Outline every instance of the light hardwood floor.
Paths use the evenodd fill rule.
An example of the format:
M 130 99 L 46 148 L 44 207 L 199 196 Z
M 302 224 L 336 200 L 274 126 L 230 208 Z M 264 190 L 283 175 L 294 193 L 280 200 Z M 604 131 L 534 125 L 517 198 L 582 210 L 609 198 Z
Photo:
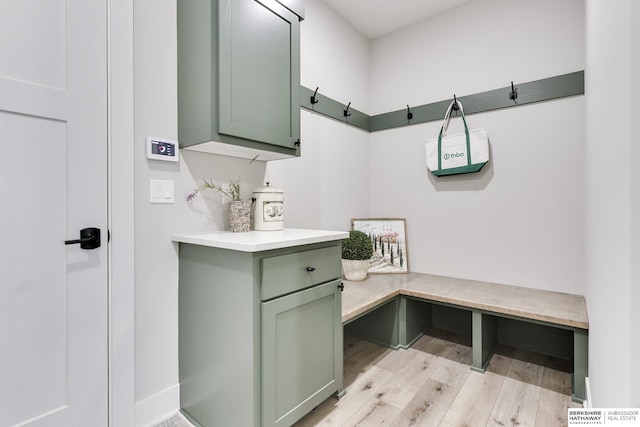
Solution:
M 567 425 L 567 407 L 580 407 L 570 399 L 571 378 L 569 362 L 501 345 L 484 374 L 470 371 L 472 353 L 469 339 L 444 331 L 432 331 L 420 339 L 409 349 L 393 350 L 365 341 L 345 336 L 344 367 L 346 394 L 340 401 L 330 398 L 293 426 L 297 427 L 320 426 L 430 426 L 454 427 L 471 426 L 529 426 L 552 427 Z

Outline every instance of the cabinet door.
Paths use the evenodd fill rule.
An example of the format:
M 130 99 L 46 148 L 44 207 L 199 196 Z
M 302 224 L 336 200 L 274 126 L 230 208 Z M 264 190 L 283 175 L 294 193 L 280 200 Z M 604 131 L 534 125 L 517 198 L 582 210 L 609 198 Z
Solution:
M 336 280 L 325 284 L 273 300 L 262 304 L 262 414 L 263 426 L 289 426 L 333 394 L 342 390 L 343 384 L 342 380 L 343 370 L 342 359 L 343 336 L 342 331 L 340 281 Z
M 274 0 L 219 0 L 219 133 L 294 149 L 300 133 L 299 74 L 299 25 L 298 16 Z

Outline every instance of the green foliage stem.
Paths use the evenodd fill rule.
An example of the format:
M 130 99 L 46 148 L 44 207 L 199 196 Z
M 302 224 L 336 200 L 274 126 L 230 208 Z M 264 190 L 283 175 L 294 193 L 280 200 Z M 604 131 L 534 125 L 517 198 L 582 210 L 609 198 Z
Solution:
M 215 190 L 221 193 L 230 199 L 230 201 L 240 201 L 240 189 L 241 191 L 239 180 L 234 180 L 230 181 L 227 187 L 215 185 L 212 181 L 208 181 L 205 179 L 203 184 L 199 190 L 210 189 Z

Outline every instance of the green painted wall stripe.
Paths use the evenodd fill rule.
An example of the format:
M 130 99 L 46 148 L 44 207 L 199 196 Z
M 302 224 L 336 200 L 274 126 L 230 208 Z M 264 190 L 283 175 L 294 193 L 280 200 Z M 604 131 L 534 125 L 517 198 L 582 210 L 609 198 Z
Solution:
M 509 99 L 511 86 L 475 94 L 456 97 L 462 102 L 466 115 L 505 108 L 515 107 L 528 104 L 584 94 L 584 70 L 543 79 L 524 83 L 513 83 L 517 91 L 517 100 Z M 445 100 L 418 106 L 409 106 L 413 116 L 412 120 L 407 120 L 407 109 L 404 109 L 372 116 L 367 115 L 351 108 L 348 111 L 353 114 L 345 120 L 342 112 L 347 106 L 319 93 L 315 95 L 319 102 L 312 106 L 310 100 L 315 91 L 301 86 L 300 91 L 300 105 L 304 108 L 325 116 L 347 123 L 370 132 L 378 131 L 415 124 L 442 120 L 448 106 L 452 99 Z

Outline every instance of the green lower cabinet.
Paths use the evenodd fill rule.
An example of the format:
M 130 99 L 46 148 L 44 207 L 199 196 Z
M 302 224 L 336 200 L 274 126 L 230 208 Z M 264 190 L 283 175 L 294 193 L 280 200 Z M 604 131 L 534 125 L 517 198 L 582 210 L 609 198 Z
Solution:
M 262 304 L 262 426 L 289 426 L 337 391 L 343 389 L 342 378 L 342 342 L 341 307 L 340 280 L 332 282 L 276 299 Z
M 289 426 L 330 396 L 343 393 L 343 337 L 341 317 L 340 266 L 340 241 L 336 241 L 252 253 L 181 243 L 179 249 L 179 365 L 181 410 L 199 427 L 232 427 Z

